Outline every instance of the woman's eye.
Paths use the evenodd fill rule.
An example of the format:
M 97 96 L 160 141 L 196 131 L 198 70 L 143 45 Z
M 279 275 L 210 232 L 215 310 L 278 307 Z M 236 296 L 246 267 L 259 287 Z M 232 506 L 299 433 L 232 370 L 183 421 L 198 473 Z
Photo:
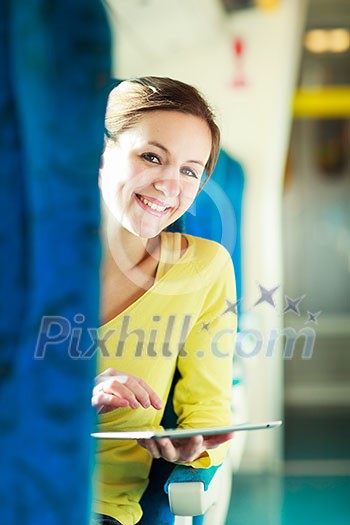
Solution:
M 181 171 L 182 173 L 191 177 L 198 178 L 198 176 L 196 172 L 190 168 L 185 167 L 181 169 Z
M 160 160 L 158 156 L 152 153 L 145 153 L 140 156 L 151 163 L 160 164 Z

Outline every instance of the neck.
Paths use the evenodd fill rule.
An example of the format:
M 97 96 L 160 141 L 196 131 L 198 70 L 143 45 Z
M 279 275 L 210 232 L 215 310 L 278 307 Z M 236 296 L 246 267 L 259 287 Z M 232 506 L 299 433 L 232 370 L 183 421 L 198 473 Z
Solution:
M 109 216 L 104 222 L 103 239 L 103 266 L 107 268 L 112 264 L 117 266 L 122 272 L 127 273 L 135 269 L 142 267 L 145 262 L 152 258 L 158 261 L 159 257 L 160 237 L 159 235 L 154 238 L 149 239 L 141 238 L 125 229 L 114 217 Z

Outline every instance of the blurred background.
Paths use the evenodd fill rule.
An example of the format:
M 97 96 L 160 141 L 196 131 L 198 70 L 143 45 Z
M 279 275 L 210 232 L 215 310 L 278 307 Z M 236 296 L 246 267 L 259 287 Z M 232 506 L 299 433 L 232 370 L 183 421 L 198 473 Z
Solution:
M 223 150 L 242 167 L 244 175 L 240 237 L 242 262 L 240 308 L 240 342 L 236 350 L 237 381 L 242 387 L 237 409 L 248 420 L 283 419 L 282 429 L 248 434 L 233 464 L 233 477 L 226 523 L 236 525 L 333 523 L 339 525 L 350 522 L 350 158 L 350 2 L 344 0 L 106 0 L 106 6 L 113 33 L 114 76 L 121 78 L 146 75 L 170 76 L 193 84 L 203 92 L 215 109 L 222 132 Z M 227 226 L 228 215 L 222 217 L 222 232 Z

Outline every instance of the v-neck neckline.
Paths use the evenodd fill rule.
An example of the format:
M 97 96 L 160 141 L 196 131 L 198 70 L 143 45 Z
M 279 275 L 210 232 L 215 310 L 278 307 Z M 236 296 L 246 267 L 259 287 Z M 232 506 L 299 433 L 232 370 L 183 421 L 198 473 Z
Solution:
M 104 323 L 100 325 L 100 329 L 106 329 L 111 324 L 115 322 L 124 315 L 125 315 L 134 308 L 136 308 L 140 302 L 147 297 L 150 293 L 154 293 L 162 284 L 167 277 L 178 268 L 178 264 L 184 262 L 189 255 L 190 250 L 193 244 L 193 241 L 190 235 L 184 234 L 180 234 L 185 237 L 187 241 L 187 247 L 184 253 L 176 260 L 159 279 L 155 278 L 154 282 L 150 288 L 149 288 L 140 296 L 132 303 L 112 318 Z M 163 255 L 163 249 L 166 249 L 167 240 L 163 245 L 164 235 L 170 235 L 170 232 L 162 232 L 161 236 L 160 259 Z M 156 274 L 156 276 L 158 272 L 158 268 Z

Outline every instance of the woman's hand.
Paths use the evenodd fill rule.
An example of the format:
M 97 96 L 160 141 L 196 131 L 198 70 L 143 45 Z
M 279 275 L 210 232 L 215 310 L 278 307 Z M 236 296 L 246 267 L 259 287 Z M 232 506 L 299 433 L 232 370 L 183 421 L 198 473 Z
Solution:
M 115 409 L 128 406 L 134 409 L 141 407 L 146 408 L 153 407 L 158 410 L 162 408 L 162 401 L 149 385 L 141 379 L 135 376 L 118 371 L 112 368 L 109 368 L 95 378 L 96 385 L 93 390 L 92 401 L 92 406 L 96 407 L 98 413 L 103 413 L 111 411 Z
M 224 434 L 205 436 L 200 435 L 189 438 L 174 439 L 164 438 L 156 440 L 152 439 L 146 439 L 138 440 L 138 443 L 148 451 L 152 457 L 157 459 L 162 458 L 170 462 L 183 463 L 192 462 L 202 453 L 208 449 L 214 448 L 223 443 L 233 438 L 233 432 Z

